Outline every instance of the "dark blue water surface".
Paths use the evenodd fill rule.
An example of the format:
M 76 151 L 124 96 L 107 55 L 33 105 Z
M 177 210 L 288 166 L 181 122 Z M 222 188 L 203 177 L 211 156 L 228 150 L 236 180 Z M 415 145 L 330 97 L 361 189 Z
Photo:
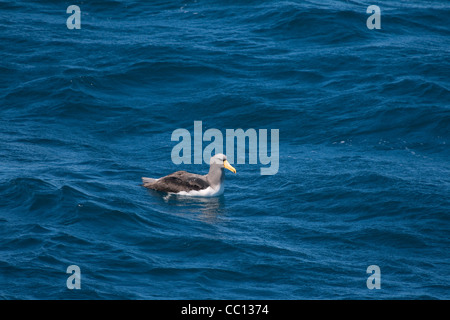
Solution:
M 449 1 L 240 1 L 46 1 L 0 1 L 0 298 L 7 299 L 450 299 L 450 81 Z M 276 175 L 260 175 L 261 164 L 234 164 L 238 174 L 227 171 L 225 194 L 214 198 L 168 197 L 141 187 L 141 176 L 159 177 L 177 170 L 206 173 L 208 164 L 173 164 L 170 153 L 177 142 L 171 140 L 172 131 L 182 127 L 193 133 L 194 121 L 202 121 L 203 130 L 214 128 L 224 133 L 226 129 L 279 129 L 279 169 Z M 68 5 L 78 5 L 81 10 L 81 29 L 67 29 Z M 378 5 L 381 10 L 381 29 L 367 29 L 368 5 Z M 381 289 L 367 289 L 367 266 L 380 266 Z M 81 290 L 66 288 L 69 265 L 80 266 Z

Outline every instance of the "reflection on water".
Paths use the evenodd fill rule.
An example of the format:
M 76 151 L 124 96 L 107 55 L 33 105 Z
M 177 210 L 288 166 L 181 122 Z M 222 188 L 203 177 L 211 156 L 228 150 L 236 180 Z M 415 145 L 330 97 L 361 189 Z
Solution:
M 225 212 L 225 199 L 223 195 L 216 197 L 195 197 L 183 195 L 161 193 L 153 190 L 148 190 L 152 195 L 161 199 L 165 204 L 182 209 L 180 213 L 177 209 L 176 214 L 180 214 L 182 212 L 183 216 L 186 214 L 195 215 L 195 218 L 205 222 L 212 223 L 216 222 L 218 217 Z

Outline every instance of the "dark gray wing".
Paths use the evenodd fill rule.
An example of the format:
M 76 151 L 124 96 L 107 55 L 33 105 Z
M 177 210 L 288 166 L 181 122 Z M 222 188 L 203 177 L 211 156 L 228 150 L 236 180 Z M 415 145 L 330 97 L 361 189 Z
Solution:
M 145 187 L 155 190 L 159 191 L 168 192 L 172 192 L 176 193 L 182 191 L 188 192 L 192 190 L 200 190 L 208 188 L 210 185 L 207 181 L 205 176 L 189 173 L 185 171 L 178 171 L 167 176 L 163 177 L 159 179 L 153 183 L 144 184 Z

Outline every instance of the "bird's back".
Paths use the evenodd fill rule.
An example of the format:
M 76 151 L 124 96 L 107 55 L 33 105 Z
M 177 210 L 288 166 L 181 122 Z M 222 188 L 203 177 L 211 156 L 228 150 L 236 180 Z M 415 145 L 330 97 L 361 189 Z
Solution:
M 207 181 L 205 176 L 189 173 L 185 171 L 178 171 L 171 174 L 161 178 L 157 179 L 143 178 L 143 186 L 147 188 L 159 191 L 177 193 L 183 191 L 188 192 L 194 190 L 200 190 L 208 188 L 210 185 Z

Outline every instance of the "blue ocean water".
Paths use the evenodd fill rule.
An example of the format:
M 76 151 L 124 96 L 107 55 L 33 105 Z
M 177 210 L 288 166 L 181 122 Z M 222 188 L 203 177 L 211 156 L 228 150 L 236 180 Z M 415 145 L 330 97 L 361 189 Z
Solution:
M 449 1 L 426 1 L 249 1 L 54 1 L 0 1 L 0 299 L 450 299 L 450 245 L 450 82 Z M 180 170 L 206 174 L 208 164 L 173 164 L 171 133 L 179 127 L 193 132 L 194 121 L 202 121 L 204 129 L 279 129 L 279 169 L 276 175 L 260 175 L 260 164 L 234 164 L 238 174 L 226 173 L 225 194 L 212 198 L 167 197 L 141 187 L 141 176 L 158 177 Z M 378 5 L 381 10 L 381 29 L 367 29 L 368 5 Z M 70 4 L 81 8 L 81 29 L 68 29 L 66 22 Z M 80 266 L 81 290 L 66 288 L 69 265 Z M 369 265 L 380 266 L 380 289 L 367 289 Z

